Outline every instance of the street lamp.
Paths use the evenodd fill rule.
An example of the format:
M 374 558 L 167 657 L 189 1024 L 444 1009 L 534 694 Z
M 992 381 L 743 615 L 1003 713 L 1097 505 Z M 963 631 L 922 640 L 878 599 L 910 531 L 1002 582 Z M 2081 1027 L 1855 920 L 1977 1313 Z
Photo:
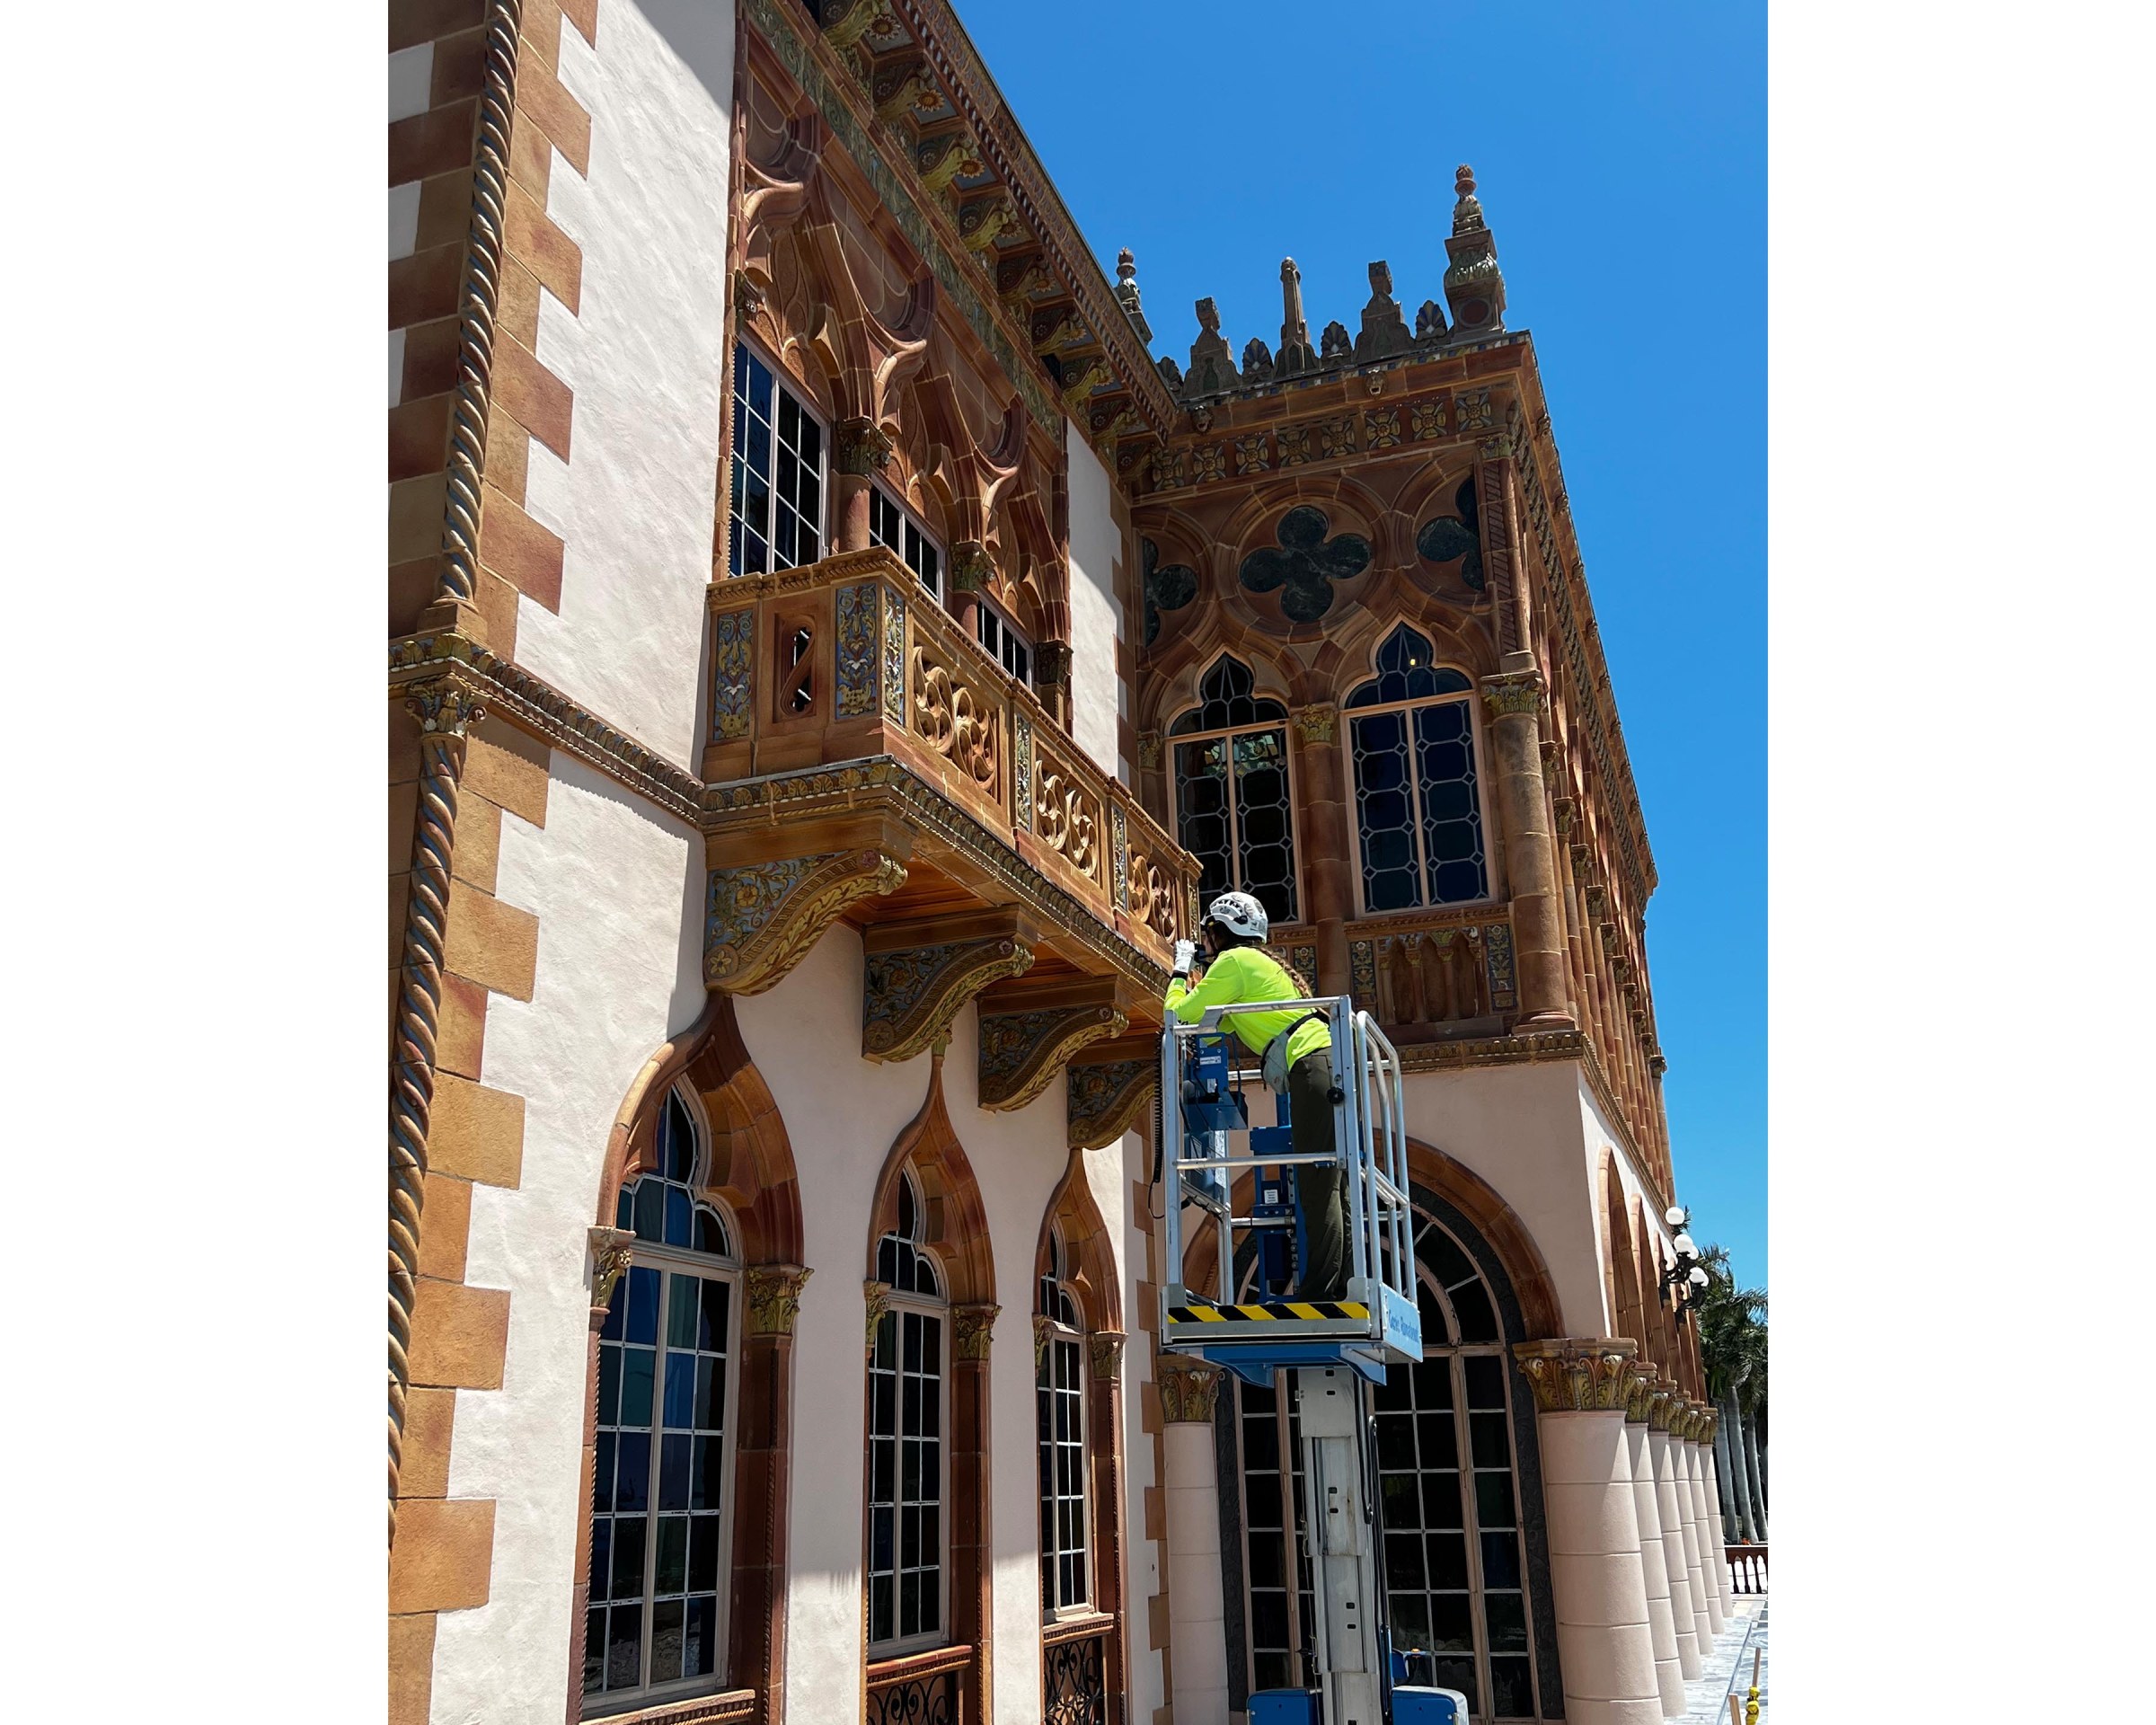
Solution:
M 1677 1255 L 1676 1262 L 1662 1273 L 1661 1282 L 1666 1295 L 1675 1290 L 1674 1309 L 1680 1315 L 1694 1311 L 1703 1304 L 1711 1279 L 1701 1263 L 1696 1243 L 1688 1230 L 1689 1212 L 1682 1207 L 1672 1205 L 1666 1212 L 1665 1222 L 1676 1232 L 1672 1243 Z

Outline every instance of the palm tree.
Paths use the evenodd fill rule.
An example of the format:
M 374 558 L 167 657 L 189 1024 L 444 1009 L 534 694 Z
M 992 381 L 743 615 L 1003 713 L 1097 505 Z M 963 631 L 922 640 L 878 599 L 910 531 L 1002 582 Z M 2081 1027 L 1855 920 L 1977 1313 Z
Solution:
M 1766 1397 L 1768 1336 L 1764 1321 L 1769 1299 L 1763 1289 L 1736 1287 L 1725 1248 L 1710 1245 L 1699 1259 L 1709 1276 L 1708 1287 L 1695 1314 L 1701 1358 L 1710 1395 L 1722 1414 L 1719 1426 L 1727 1431 L 1727 1463 L 1723 1462 L 1724 1445 L 1718 1441 L 1718 1470 L 1726 1465 L 1734 1500 L 1734 1526 L 1739 1538 L 1765 1539 L 1763 1495 L 1758 1483 L 1755 1445 L 1746 1421 Z

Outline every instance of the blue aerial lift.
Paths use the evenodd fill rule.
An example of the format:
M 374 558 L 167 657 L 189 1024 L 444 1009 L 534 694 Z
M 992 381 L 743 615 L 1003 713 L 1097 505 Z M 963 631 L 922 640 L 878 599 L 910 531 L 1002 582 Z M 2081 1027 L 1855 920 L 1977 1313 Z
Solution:
M 1162 1289 L 1161 1348 L 1204 1358 L 1260 1387 L 1287 1369 L 1300 1413 L 1316 1610 L 1317 1689 L 1270 1689 L 1250 1696 L 1249 1725 L 1468 1725 L 1467 1700 L 1458 1691 L 1404 1685 L 1405 1664 L 1391 1645 L 1379 1566 L 1383 1545 L 1369 1385 L 1384 1384 L 1388 1368 L 1421 1358 L 1400 1057 L 1374 1022 L 1344 996 L 1213 1007 L 1194 1025 L 1170 1022 L 1162 1037 L 1162 1164 L 1169 1179 L 1164 1215 L 1168 1285 Z M 1324 1017 L 1331 1035 L 1337 1078 L 1333 1151 L 1299 1155 L 1293 1149 L 1286 1097 L 1277 1097 L 1274 1125 L 1251 1124 L 1246 1091 L 1257 1067 L 1225 1026 L 1239 1012 L 1307 1012 Z M 1321 1303 L 1290 1297 L 1294 1266 L 1303 1257 L 1294 1188 L 1298 1167 L 1315 1163 L 1342 1167 L 1349 1263 L 1344 1299 Z M 1186 1204 L 1210 1216 L 1219 1232 L 1215 1288 L 1204 1293 L 1183 1285 Z M 1256 1248 L 1252 1286 L 1237 1299 L 1237 1255 L 1247 1239 Z

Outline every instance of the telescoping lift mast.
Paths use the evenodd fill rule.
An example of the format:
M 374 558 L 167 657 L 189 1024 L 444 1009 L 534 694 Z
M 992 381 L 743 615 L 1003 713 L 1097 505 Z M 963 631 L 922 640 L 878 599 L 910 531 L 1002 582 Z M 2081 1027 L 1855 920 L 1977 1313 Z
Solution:
M 1468 1725 L 1467 1701 L 1458 1691 L 1405 1685 L 1404 1663 L 1391 1644 L 1379 1570 L 1383 1538 L 1368 1386 L 1385 1383 L 1388 1367 L 1420 1359 L 1400 1057 L 1373 1020 L 1344 996 L 1214 1007 L 1194 1026 L 1170 1021 L 1162 1040 L 1162 1161 L 1170 1182 L 1164 1211 L 1169 1284 L 1162 1291 L 1161 1348 L 1205 1358 L 1261 1387 L 1285 1368 L 1299 1409 L 1317 1613 L 1315 1657 L 1319 1688 L 1260 1691 L 1250 1696 L 1250 1725 Z M 1277 1097 L 1274 1125 L 1252 1126 L 1245 1090 L 1257 1067 L 1225 1026 L 1239 1012 L 1310 1012 L 1324 1017 L 1331 1034 L 1336 1078 L 1333 1149 L 1324 1154 L 1293 1152 L 1286 1097 Z M 1298 1169 L 1316 1163 L 1342 1168 L 1349 1273 L 1344 1299 L 1314 1303 L 1294 1296 L 1290 1280 L 1304 1254 L 1294 1192 Z M 1185 1205 L 1210 1217 L 1219 1234 L 1215 1289 L 1202 1293 L 1183 1285 Z M 1238 1300 L 1235 1279 L 1247 1270 L 1251 1282 Z

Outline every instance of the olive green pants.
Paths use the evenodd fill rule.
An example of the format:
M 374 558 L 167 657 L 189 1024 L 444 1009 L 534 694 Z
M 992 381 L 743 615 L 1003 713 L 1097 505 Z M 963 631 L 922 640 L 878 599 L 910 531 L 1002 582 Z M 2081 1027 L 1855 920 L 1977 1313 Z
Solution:
M 1296 1284 L 1299 1297 L 1309 1300 L 1336 1300 L 1345 1297 L 1347 1269 L 1344 1174 L 1342 1167 L 1303 1163 L 1295 1167 L 1295 1184 L 1306 1256 L 1299 1269 Z M 1330 1154 L 1335 1148 L 1335 1121 L 1338 1105 L 1330 1100 L 1335 1083 L 1330 1048 L 1311 1050 L 1293 1065 L 1287 1076 L 1292 1146 L 1296 1154 Z

